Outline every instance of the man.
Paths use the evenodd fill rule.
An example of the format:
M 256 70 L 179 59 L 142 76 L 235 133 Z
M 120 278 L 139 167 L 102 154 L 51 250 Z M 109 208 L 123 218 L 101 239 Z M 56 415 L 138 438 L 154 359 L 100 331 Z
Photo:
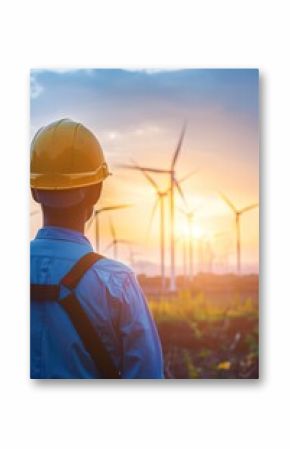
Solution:
M 102 183 L 109 173 L 100 144 L 92 133 L 81 124 L 65 119 L 50 124 L 37 132 L 31 144 L 31 189 L 34 200 L 41 204 L 44 225 L 31 244 L 31 378 L 163 378 L 161 346 L 156 328 L 149 311 L 143 294 L 131 269 L 119 262 L 102 257 L 93 252 L 92 246 L 84 235 L 85 224 L 90 217 L 102 191 Z

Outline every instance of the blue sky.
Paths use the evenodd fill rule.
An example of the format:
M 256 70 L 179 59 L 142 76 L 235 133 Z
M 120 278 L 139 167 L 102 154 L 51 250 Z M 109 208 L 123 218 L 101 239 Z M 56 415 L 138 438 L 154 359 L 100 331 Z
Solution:
M 148 137 L 151 131 L 157 128 L 164 131 L 163 139 L 165 143 L 173 145 L 183 120 L 187 119 L 188 125 L 187 138 L 200 147 L 204 145 L 204 151 L 209 151 L 215 138 L 220 138 L 220 133 L 226 128 L 228 139 L 232 139 L 229 146 L 221 151 L 230 152 L 234 157 L 246 159 L 257 168 L 258 162 L 258 154 L 256 150 L 258 139 L 258 71 L 253 69 L 243 69 L 159 70 L 83 69 L 85 70 L 40 70 L 32 71 L 31 128 L 32 133 L 45 124 L 61 117 L 68 117 L 84 122 L 95 131 L 97 135 L 106 138 L 111 132 L 120 135 L 142 129 Z M 234 141 L 237 134 L 242 135 L 245 140 L 242 153 L 238 144 L 235 149 Z M 135 151 L 142 153 L 145 149 L 136 144 Z M 213 136 L 211 142 L 204 139 L 205 134 Z M 110 144 L 107 151 L 115 151 Z
M 160 120 L 167 122 L 175 122 L 185 117 L 190 119 L 194 110 L 201 108 L 217 108 L 224 114 L 228 114 L 246 122 L 249 127 L 256 127 L 258 120 L 258 71 L 245 69 L 237 70 L 222 69 L 216 70 L 181 70 L 155 71 L 103 69 L 53 71 L 46 70 L 38 71 L 32 71 L 33 84 L 31 108 L 31 114 L 32 122 L 58 113 L 83 116 L 96 121 L 100 127 L 107 126 L 126 128 L 130 126 L 137 126 L 145 121 Z

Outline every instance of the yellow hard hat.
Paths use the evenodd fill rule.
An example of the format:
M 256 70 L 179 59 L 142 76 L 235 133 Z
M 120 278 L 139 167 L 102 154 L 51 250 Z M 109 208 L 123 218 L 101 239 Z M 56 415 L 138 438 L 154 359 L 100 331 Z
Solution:
M 105 161 L 102 149 L 94 134 L 83 125 L 68 119 L 63 119 L 52 123 L 40 129 L 36 134 L 31 144 L 31 156 L 30 183 L 32 188 L 42 190 L 63 190 L 84 187 L 102 182 L 109 174 L 108 166 Z

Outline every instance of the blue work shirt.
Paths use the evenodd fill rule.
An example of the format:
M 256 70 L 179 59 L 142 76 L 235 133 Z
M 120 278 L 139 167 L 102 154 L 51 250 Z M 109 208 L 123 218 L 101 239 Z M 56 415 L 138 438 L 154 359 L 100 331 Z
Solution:
M 133 271 L 125 265 L 114 260 L 104 258 L 95 263 L 85 274 L 79 283 L 75 291 L 77 297 L 92 323 L 115 364 L 122 371 L 122 378 L 158 379 L 163 377 L 163 367 L 161 346 L 156 327 L 149 311 L 146 300 Z M 67 314 L 57 301 L 31 301 L 31 378 L 103 378 L 86 350 Z M 37 236 L 31 243 L 31 284 L 57 284 L 81 257 L 94 250 L 87 238 L 79 232 L 59 227 L 47 226 L 39 230 Z

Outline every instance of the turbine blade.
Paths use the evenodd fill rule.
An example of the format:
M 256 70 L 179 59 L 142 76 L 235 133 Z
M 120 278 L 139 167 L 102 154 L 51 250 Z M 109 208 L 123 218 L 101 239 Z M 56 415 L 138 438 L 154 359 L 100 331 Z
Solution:
M 95 210 L 92 215 L 87 224 L 87 228 L 88 230 L 91 226 L 94 220 L 97 215 L 103 212 L 115 210 L 120 209 L 128 208 L 134 206 L 131 204 L 119 204 L 121 205 L 109 206 L 108 206 Z
M 137 167 L 139 167 L 139 169 L 144 176 L 157 192 L 158 192 L 159 188 L 157 184 L 153 178 L 137 163 L 135 162 L 137 161 L 132 160 L 133 164 Z
M 181 132 L 177 145 L 176 149 L 174 153 L 171 165 L 171 172 L 174 168 L 181 150 L 182 145 L 186 129 L 186 125 L 185 122 L 182 128 Z
M 157 209 L 160 200 L 160 196 L 159 198 L 158 196 L 153 206 L 149 221 L 148 226 L 146 233 L 146 239 L 148 239 L 151 229 L 155 213 Z
M 236 208 L 230 200 L 221 192 L 219 192 L 220 197 L 223 199 L 223 200 L 230 208 L 235 214 L 237 211 L 237 209 Z
M 116 210 L 121 209 L 128 208 L 134 206 L 131 204 L 119 204 L 121 205 L 107 206 L 102 208 L 97 211 L 98 212 L 100 213 L 101 212 Z
M 159 189 L 159 188 L 156 182 L 155 181 L 145 170 L 141 169 L 140 169 L 143 174 L 148 181 L 158 193 Z
M 177 180 L 174 177 L 174 183 L 179 193 L 179 194 L 183 201 L 187 209 L 187 207 L 188 207 L 186 199 L 182 189 Z
M 158 169 L 147 167 L 141 167 L 142 169 L 143 170 L 147 172 L 157 173 L 161 173 L 161 174 L 165 173 L 166 174 L 170 174 L 171 172 L 171 170 L 162 169 Z
M 254 204 L 253 204 L 244 208 L 240 210 L 240 214 L 241 214 L 248 211 L 253 209 L 259 206 L 259 205 L 260 204 L 256 203 Z
M 181 183 L 182 183 L 195 174 L 198 173 L 199 170 L 195 170 L 182 177 L 178 180 L 179 185 Z
M 160 169 L 148 167 L 143 167 L 136 165 L 123 164 L 119 164 L 118 167 L 133 170 L 139 170 L 141 169 L 143 171 L 155 173 L 161 173 L 170 174 L 171 172 L 171 170 Z

